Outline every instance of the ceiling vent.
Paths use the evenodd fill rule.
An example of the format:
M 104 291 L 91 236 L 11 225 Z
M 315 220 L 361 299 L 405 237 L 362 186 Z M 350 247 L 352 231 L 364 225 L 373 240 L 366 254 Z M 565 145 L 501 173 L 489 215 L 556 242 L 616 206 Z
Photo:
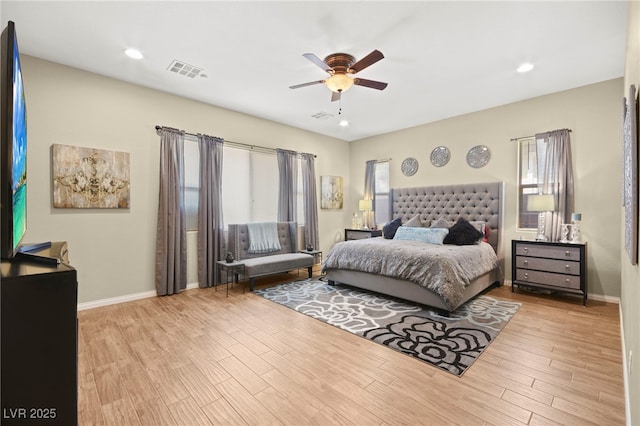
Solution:
M 325 120 L 330 118 L 334 116 L 333 115 L 329 113 L 323 112 L 319 112 L 317 113 L 312 115 L 313 118 Z
M 190 65 L 178 60 L 174 60 L 168 68 L 169 71 L 191 78 L 195 78 L 197 76 L 202 76 L 204 70 L 200 68 Z

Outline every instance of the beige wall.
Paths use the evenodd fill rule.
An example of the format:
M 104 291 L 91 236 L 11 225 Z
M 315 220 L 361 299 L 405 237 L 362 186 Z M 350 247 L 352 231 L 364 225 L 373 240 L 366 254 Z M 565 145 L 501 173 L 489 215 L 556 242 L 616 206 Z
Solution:
M 583 239 L 588 242 L 588 291 L 592 294 L 616 298 L 620 296 L 620 238 L 617 231 L 621 226 L 619 211 L 621 203 L 621 78 L 532 99 L 358 141 L 351 143 L 351 171 L 353 190 L 350 200 L 358 200 L 362 196 L 364 180 L 364 168 L 366 160 L 380 158 L 392 158 L 390 166 L 391 187 L 408 187 L 439 184 L 504 181 L 506 188 L 505 240 L 506 277 L 510 279 L 510 241 L 521 237 L 532 238 L 533 234 L 518 233 L 516 229 L 516 196 L 517 144 L 510 139 L 559 128 L 572 128 L 571 135 L 575 185 L 575 210 L 583 214 Z M 466 152 L 477 144 L 488 145 L 492 158 L 486 167 L 474 169 L 466 165 Z M 451 150 L 451 159 L 446 166 L 439 168 L 430 165 L 429 156 L 432 149 L 442 144 Z M 420 164 L 418 172 L 410 177 L 403 176 L 400 169 L 401 162 L 408 156 L 417 158 Z M 350 208 L 355 209 L 355 201 Z
M 155 125 L 164 125 L 209 134 L 244 143 L 316 153 L 316 175 L 343 175 L 349 192 L 349 146 L 346 142 L 200 103 L 30 57 L 24 56 L 22 61 L 28 112 L 28 169 L 29 177 L 28 206 L 28 228 L 25 241 L 68 241 L 71 263 L 78 269 L 79 303 L 125 296 L 154 290 L 154 261 L 158 190 L 159 137 L 155 131 Z M 127 210 L 93 210 L 53 209 L 51 196 L 50 146 L 55 143 L 131 152 L 131 208 Z M 340 235 L 349 217 L 348 209 L 331 211 L 319 210 L 321 249 L 328 251 L 335 235 Z
M 640 303 L 640 267 L 631 265 L 624 247 L 624 227 L 620 226 L 622 262 L 621 273 L 622 278 L 621 291 L 621 298 L 622 320 L 624 333 L 625 357 L 627 364 L 627 371 L 628 395 L 630 414 L 626 424 L 635 425 L 640 425 L 640 366 L 637 361 L 640 356 L 640 311 L 638 307 Z M 624 86 L 619 93 L 619 98 L 628 97 L 628 89 L 633 83 L 638 91 L 640 87 L 640 2 L 634 1 L 629 1 L 627 32 L 627 45 L 626 49 Z M 624 223 L 624 210 L 620 209 L 621 223 Z

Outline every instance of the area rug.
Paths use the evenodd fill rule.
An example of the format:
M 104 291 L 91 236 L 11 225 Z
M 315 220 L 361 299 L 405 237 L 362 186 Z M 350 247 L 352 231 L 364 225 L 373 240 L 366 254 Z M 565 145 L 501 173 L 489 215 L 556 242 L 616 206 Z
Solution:
M 309 279 L 287 283 L 256 291 L 255 294 L 342 329 L 418 359 L 458 376 L 462 375 L 480 355 L 519 309 L 520 303 L 499 300 L 485 295 L 481 295 L 466 303 L 447 317 L 440 315 L 437 311 L 421 305 L 342 285 L 331 285 L 322 281 Z

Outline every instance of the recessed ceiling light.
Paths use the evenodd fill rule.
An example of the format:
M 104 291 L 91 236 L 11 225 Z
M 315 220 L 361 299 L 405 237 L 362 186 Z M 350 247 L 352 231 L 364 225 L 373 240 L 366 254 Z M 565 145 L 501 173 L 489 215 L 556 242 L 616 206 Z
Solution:
M 339 124 L 341 127 L 345 127 L 349 126 L 349 124 L 348 120 L 344 119 L 343 119 L 341 120 L 340 120 Z
M 143 54 L 138 50 L 133 48 L 129 48 L 125 50 L 125 54 L 129 57 L 133 59 L 141 59 L 143 58 Z
M 530 71 L 534 68 L 534 65 L 530 63 L 523 63 L 518 67 L 517 72 L 522 73 L 524 73 Z

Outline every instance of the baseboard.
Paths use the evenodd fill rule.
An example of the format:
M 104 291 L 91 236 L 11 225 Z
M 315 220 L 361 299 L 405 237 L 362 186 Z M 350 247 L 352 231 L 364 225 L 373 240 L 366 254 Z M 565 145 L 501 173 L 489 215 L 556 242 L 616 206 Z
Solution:
M 618 297 L 602 295 L 598 294 L 588 293 L 588 300 L 601 301 L 599 302 L 611 303 L 620 305 L 620 298 Z M 504 280 L 504 285 L 507 286 L 512 286 L 512 281 L 510 280 Z
M 625 405 L 626 425 L 631 426 L 631 416 L 629 383 L 629 379 L 628 362 L 624 334 L 622 306 L 619 306 L 620 326 L 621 340 L 623 369 L 624 389 Z
M 156 290 L 151 290 L 153 291 L 149 291 L 132 294 L 97 300 L 95 301 L 80 303 L 77 306 L 77 310 L 80 311 L 127 302 L 132 301 L 143 299 L 145 298 L 156 297 L 157 295 Z M 195 288 L 199 288 L 199 283 L 192 283 L 187 285 L 186 290 L 189 290 Z

